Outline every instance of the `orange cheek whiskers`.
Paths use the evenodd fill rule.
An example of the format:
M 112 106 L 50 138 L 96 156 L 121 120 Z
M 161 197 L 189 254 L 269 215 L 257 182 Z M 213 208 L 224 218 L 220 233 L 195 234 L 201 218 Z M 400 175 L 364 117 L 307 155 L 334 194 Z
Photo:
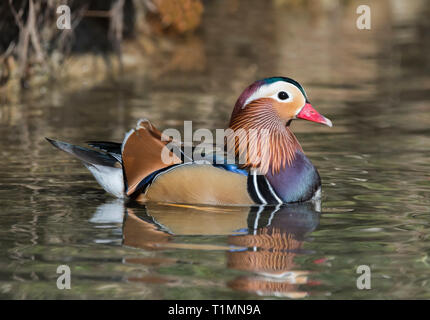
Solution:
M 302 151 L 300 144 L 290 129 L 286 127 L 278 112 L 273 105 L 273 99 L 260 99 L 252 102 L 232 118 L 230 122 L 230 128 L 235 132 L 243 131 L 239 139 L 235 139 L 234 148 L 234 154 L 244 160 L 243 167 L 258 168 L 261 174 L 265 174 L 271 169 L 273 174 L 290 165 L 294 159 L 297 150 Z M 246 141 L 245 146 L 242 141 Z

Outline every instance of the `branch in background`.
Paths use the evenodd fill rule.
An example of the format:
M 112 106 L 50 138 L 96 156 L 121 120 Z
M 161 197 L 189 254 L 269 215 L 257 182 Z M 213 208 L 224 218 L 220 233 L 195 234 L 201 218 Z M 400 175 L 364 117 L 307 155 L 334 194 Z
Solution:
M 35 51 L 36 61 L 45 65 L 45 56 L 41 47 L 40 41 L 36 26 L 36 17 L 40 9 L 40 2 L 35 6 L 33 0 L 29 0 L 28 13 L 27 21 L 24 23 L 22 19 L 25 6 L 23 1 L 18 13 L 13 5 L 12 0 L 9 0 L 9 6 L 19 29 L 19 38 L 16 50 L 18 57 L 18 74 L 22 87 L 27 87 L 26 80 L 28 75 L 29 67 L 29 57 L 31 56 L 30 47 L 30 40 L 33 50 Z
M 122 58 L 121 45 L 123 33 L 123 16 L 124 0 L 116 0 L 112 6 L 110 10 L 110 19 L 109 32 L 109 36 L 114 45 L 115 51 L 119 59 L 121 71 L 122 69 Z
M 17 53 L 18 57 L 18 73 L 20 80 L 22 86 L 24 87 L 24 80 L 25 72 L 27 69 L 28 50 L 29 44 L 29 36 L 28 23 L 24 24 L 22 19 L 24 8 L 22 5 L 18 12 L 16 11 L 12 3 L 12 0 L 9 0 L 9 4 L 11 11 L 14 16 L 16 23 L 19 28 L 19 39 L 16 48 Z M 30 18 L 30 14 L 27 20 L 27 23 Z
M 42 50 L 38 33 L 36 26 L 36 17 L 40 9 L 40 2 L 38 2 L 36 6 L 34 5 L 33 0 L 30 0 L 29 5 L 29 16 L 28 27 L 30 35 L 31 42 L 34 49 L 36 53 L 36 61 L 38 62 L 45 63 L 45 56 Z

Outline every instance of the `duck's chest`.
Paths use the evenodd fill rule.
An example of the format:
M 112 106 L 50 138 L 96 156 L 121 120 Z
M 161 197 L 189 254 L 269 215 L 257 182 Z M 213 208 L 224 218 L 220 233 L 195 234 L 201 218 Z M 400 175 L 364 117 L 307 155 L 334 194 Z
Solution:
M 260 203 L 266 203 L 270 204 L 300 202 L 312 199 L 321 187 L 321 181 L 317 170 L 306 156 L 301 152 L 297 152 L 295 157 L 290 166 L 286 166 L 283 170 L 275 174 L 271 174 L 271 169 L 265 176 L 252 173 L 248 176 L 248 191 L 255 202 Z

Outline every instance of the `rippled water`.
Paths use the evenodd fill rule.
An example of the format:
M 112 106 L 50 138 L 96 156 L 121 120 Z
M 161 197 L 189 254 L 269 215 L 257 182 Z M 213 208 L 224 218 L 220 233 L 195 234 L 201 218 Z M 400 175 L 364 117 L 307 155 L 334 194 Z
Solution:
M 270 6 L 260 1 L 220 1 L 206 4 L 203 25 L 197 34 L 183 39 L 171 40 L 173 48 L 149 59 L 149 66 L 93 86 L 82 84 L 77 91 L 58 84 L 27 92 L 18 101 L 12 100 L 0 106 L 0 140 L 2 163 L 0 167 L 0 298 L 129 298 L 144 299 L 367 298 L 430 298 L 430 196 L 430 69 L 429 1 L 381 1 L 372 3 L 372 31 L 358 31 L 355 26 L 355 8 L 353 4 L 337 7 Z M 113 199 L 102 190 L 79 162 L 56 150 L 44 140 L 45 136 L 76 142 L 92 139 L 120 141 L 139 118 L 148 117 L 161 129 L 169 127 L 181 129 L 184 120 L 193 120 L 194 128 L 224 128 L 236 98 L 245 87 L 256 79 L 272 75 L 285 75 L 295 78 L 303 84 L 313 105 L 334 122 L 333 129 L 297 121 L 292 125 L 305 151 L 319 170 L 323 181 L 321 212 L 309 204 L 270 208 L 243 208 L 153 205 L 143 206 Z M 56 268 L 63 264 L 70 266 L 72 274 L 72 290 L 58 290 Z M 369 265 L 372 273 L 371 290 L 357 290 L 358 265 Z

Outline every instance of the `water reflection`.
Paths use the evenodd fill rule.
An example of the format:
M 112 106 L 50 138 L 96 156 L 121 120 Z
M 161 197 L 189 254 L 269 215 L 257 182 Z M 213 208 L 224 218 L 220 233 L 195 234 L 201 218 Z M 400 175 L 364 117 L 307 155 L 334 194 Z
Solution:
M 90 221 L 104 225 L 122 222 L 122 245 L 151 251 L 175 248 L 189 250 L 225 250 L 227 257 L 227 268 L 246 272 L 226 283 L 231 289 L 271 296 L 284 296 L 292 298 L 299 298 L 307 296 L 307 292 L 299 290 L 298 285 L 309 284 L 307 271 L 295 271 L 294 257 L 307 252 L 302 248 L 308 234 L 313 231 L 319 224 L 321 202 L 313 202 L 283 206 L 237 207 L 219 207 L 166 204 L 149 204 L 142 206 L 116 200 L 99 206 Z M 225 236 L 225 240 L 222 244 L 185 243 L 176 238 L 180 236 Z M 147 265 L 167 265 L 177 262 L 173 259 L 159 257 L 155 258 L 125 258 L 124 263 Z M 168 279 L 156 276 L 147 276 L 143 278 L 133 277 L 127 281 L 157 283 L 168 283 Z M 99 239 L 95 242 L 104 242 L 104 239 Z
M 292 298 L 301 298 L 307 296 L 307 292 L 300 291 L 297 285 L 308 284 L 307 271 L 295 271 L 294 259 L 296 255 L 305 253 L 302 248 L 307 234 L 313 231 L 319 225 L 319 212 L 314 203 L 304 203 L 274 208 L 252 208 L 248 216 L 248 234 L 229 237 L 229 243 L 248 248 L 242 251 L 228 251 L 228 267 L 240 270 L 252 271 L 255 275 L 238 277 L 228 284 L 232 289 L 255 292 L 262 295 L 286 296 Z

